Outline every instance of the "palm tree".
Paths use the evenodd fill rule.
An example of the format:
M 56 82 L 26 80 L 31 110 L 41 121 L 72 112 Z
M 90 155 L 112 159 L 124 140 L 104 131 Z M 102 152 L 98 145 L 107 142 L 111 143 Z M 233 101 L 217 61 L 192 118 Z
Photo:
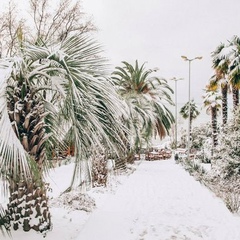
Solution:
M 116 67 L 116 70 L 113 72 L 112 77 L 119 93 L 127 104 L 129 111 L 129 115 L 125 119 L 128 127 L 133 138 L 132 141 L 135 149 L 141 146 L 142 141 L 148 142 L 154 135 L 158 135 L 162 138 L 169 134 L 169 130 L 174 122 L 174 117 L 165 104 L 173 105 L 170 94 L 170 93 L 174 93 L 167 83 L 166 80 L 150 76 L 152 73 L 157 71 L 157 69 L 151 69 L 145 70 L 145 64 L 139 65 L 137 59 L 134 66 L 123 60 L 123 67 Z
M 44 233 L 51 228 L 51 216 L 49 212 L 47 192 L 48 188 L 43 176 L 47 170 L 48 164 L 56 147 L 65 149 L 63 142 L 67 139 L 71 139 L 74 144 L 76 165 L 73 175 L 72 186 L 81 185 L 84 181 L 82 172 L 91 171 L 88 159 L 94 149 L 109 149 L 118 153 L 124 139 L 124 129 L 120 117 L 124 114 L 123 105 L 105 71 L 106 67 L 105 60 L 99 56 L 101 50 L 97 44 L 86 36 L 72 36 L 55 45 L 45 46 L 37 46 L 23 43 L 23 47 L 16 57 L 8 59 L 1 59 L 0 64 L 2 72 L 0 82 L 0 151 L 1 155 L 0 162 L 0 177 L 8 181 L 10 198 L 6 212 L 15 230 L 22 226 L 25 232 L 33 229 Z
M 216 147 L 218 142 L 217 135 L 217 114 L 221 107 L 221 98 L 220 94 L 216 91 L 212 91 L 210 87 L 210 90 L 207 85 L 206 94 L 205 92 L 203 103 L 204 103 L 204 107 L 206 107 L 206 110 L 208 114 L 211 114 L 212 132 L 213 147 Z
M 189 130 L 189 135 L 191 140 L 192 130 L 192 121 L 197 118 L 200 113 L 198 110 L 198 108 L 195 102 L 193 101 L 195 100 L 191 100 L 189 104 L 189 102 L 188 102 L 181 108 L 179 113 L 180 113 L 181 116 L 185 119 L 189 119 L 189 125 L 190 123 Z M 190 118 L 189 115 L 189 107 L 190 109 Z M 190 103 L 190 107 L 189 106 Z
M 240 80 L 240 39 L 238 36 L 234 36 L 230 44 L 233 48 L 232 47 L 231 61 L 229 65 L 229 77 L 230 83 L 232 87 L 233 101 L 233 109 L 236 110 L 236 109 L 239 104 L 239 98 Z
M 229 86 L 227 77 L 229 66 L 230 61 L 229 58 L 231 48 L 222 43 L 221 43 L 212 54 L 212 66 L 215 71 L 215 74 L 211 77 L 208 89 L 214 91 L 220 86 L 221 90 L 222 98 L 222 120 L 223 126 L 225 126 L 227 122 L 228 116 L 228 92 Z

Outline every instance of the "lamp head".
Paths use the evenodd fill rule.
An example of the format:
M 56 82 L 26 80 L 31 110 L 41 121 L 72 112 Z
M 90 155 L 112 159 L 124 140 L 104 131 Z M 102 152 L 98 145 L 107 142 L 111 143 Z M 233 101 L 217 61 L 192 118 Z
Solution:
M 189 59 L 185 56 L 181 56 L 182 59 L 186 61 L 192 61 L 196 59 L 197 59 L 201 60 L 202 58 L 202 56 L 199 56 L 192 59 Z
M 179 80 L 183 80 L 185 78 L 178 78 L 174 77 L 169 80 L 178 81 Z
M 189 59 L 185 56 L 182 56 L 180 57 L 186 61 Z

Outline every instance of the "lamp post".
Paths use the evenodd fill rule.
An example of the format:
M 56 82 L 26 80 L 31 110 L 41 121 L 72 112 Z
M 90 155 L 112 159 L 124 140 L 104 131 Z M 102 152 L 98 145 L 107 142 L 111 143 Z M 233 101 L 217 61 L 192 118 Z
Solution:
M 169 79 L 175 81 L 175 149 L 177 149 L 177 81 L 182 80 L 184 79 L 182 78 L 178 78 L 178 79 L 174 77 L 175 78 Z
M 188 61 L 189 65 L 189 80 L 188 97 L 188 109 L 189 113 L 187 114 L 189 114 L 188 129 L 188 136 L 187 153 L 187 159 L 190 160 L 190 127 L 191 117 L 190 110 L 191 112 L 190 96 L 191 84 L 190 86 L 191 82 L 191 62 L 198 59 L 199 60 L 200 60 L 203 58 L 200 56 L 190 59 L 185 56 L 181 56 L 181 57 L 184 61 Z

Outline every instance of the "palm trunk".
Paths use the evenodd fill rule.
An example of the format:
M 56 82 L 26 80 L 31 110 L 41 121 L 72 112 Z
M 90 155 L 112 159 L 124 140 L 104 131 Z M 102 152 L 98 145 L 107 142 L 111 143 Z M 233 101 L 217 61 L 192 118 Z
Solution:
M 239 92 L 238 87 L 237 89 L 234 85 L 232 88 L 233 100 L 233 109 L 236 110 L 236 109 L 239 104 Z
M 44 233 L 51 228 L 51 218 L 48 206 L 48 199 L 46 195 L 47 188 L 43 181 L 42 177 L 43 171 L 42 173 L 43 164 L 46 159 L 46 157 L 44 145 L 47 138 L 45 131 L 45 126 L 44 119 L 46 115 L 43 102 L 38 97 L 34 95 L 29 86 L 26 86 L 25 82 L 21 83 L 19 80 L 19 84 L 9 96 L 8 107 L 10 120 L 16 124 L 13 124 L 15 132 L 32 161 L 32 165 L 34 165 L 31 179 L 26 180 L 21 178 L 21 170 L 19 169 L 17 178 L 9 177 L 9 189 L 10 193 L 9 202 L 6 212 L 12 224 L 14 230 L 18 230 L 21 225 L 24 231 L 35 230 Z
M 127 156 L 126 161 L 127 163 L 132 164 L 134 163 L 134 159 L 135 153 L 132 151 L 130 151 Z
M 217 134 L 217 108 L 215 107 L 211 107 L 212 117 L 212 133 L 213 147 L 216 147 L 218 143 Z
M 105 186 L 106 188 L 107 184 L 108 176 L 107 161 L 106 156 L 103 154 L 99 154 L 95 156 L 94 156 L 92 160 L 92 186 L 94 187 Z
M 190 139 L 189 138 L 191 144 L 192 139 L 192 124 L 193 118 L 191 115 L 190 118 L 189 125 L 190 123 L 189 130 L 189 137 Z
M 225 126 L 227 122 L 228 116 L 228 102 L 227 97 L 228 85 L 226 84 L 224 84 L 221 89 L 222 95 L 222 120 L 223 126 Z
M 6 212 L 10 219 L 14 230 L 18 230 L 21 225 L 24 231 L 34 230 L 42 233 L 46 233 L 50 229 L 51 225 L 51 220 L 48 205 L 48 199 L 46 195 L 46 189 L 45 185 L 40 186 L 35 183 L 28 183 L 25 181 L 19 181 L 17 182 L 12 180 L 10 183 L 10 194 L 8 207 Z

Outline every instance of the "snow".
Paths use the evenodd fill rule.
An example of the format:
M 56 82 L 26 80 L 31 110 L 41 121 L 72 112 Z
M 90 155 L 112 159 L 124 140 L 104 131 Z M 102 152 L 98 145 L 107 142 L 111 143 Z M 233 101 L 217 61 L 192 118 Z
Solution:
M 218 198 L 186 172 L 180 164 L 176 164 L 172 158 L 171 160 L 151 161 L 142 161 L 137 165 L 133 165 L 137 169 L 129 175 L 111 175 L 111 181 L 106 188 L 94 188 L 87 192 L 90 197 L 95 199 L 96 206 L 92 212 L 87 212 L 68 208 L 63 205 L 57 205 L 51 204 L 51 211 L 53 218 L 53 229 L 46 236 L 47 240 L 118 240 L 167 240 L 174 239 L 178 240 L 185 239 L 196 240 L 200 239 L 209 240 L 240 240 L 240 217 L 229 212 L 222 200 Z M 49 202 L 54 203 L 60 193 L 67 188 L 70 181 L 70 176 L 73 167 L 71 163 L 70 165 L 59 167 L 55 171 L 51 171 L 49 179 L 52 187 L 51 197 L 54 199 Z M 12 234 L 12 240 L 37 240 L 44 238 L 40 235 L 32 231 L 28 233 L 17 231 Z

